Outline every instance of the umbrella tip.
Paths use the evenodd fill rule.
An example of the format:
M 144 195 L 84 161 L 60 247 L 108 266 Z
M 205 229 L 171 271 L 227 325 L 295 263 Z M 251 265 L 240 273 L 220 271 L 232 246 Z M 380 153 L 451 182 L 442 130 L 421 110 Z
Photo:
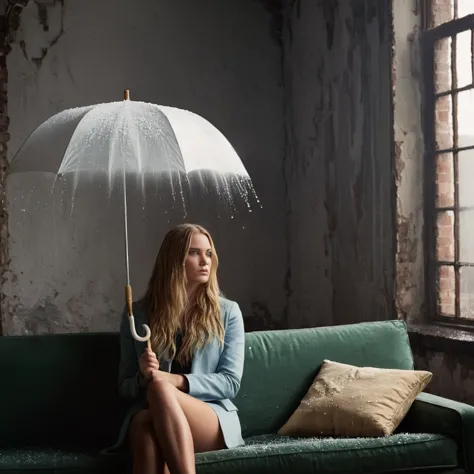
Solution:
M 124 92 L 124 100 L 130 100 L 130 92 L 127 88 Z

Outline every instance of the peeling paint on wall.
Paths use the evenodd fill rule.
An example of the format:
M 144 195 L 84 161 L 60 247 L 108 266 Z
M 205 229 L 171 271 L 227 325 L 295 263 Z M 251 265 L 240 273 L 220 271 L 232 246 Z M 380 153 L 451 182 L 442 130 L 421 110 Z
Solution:
M 288 144 L 285 164 L 288 193 L 289 244 L 291 276 L 291 294 L 289 298 L 289 322 L 294 327 L 337 324 L 394 317 L 393 298 L 394 267 L 393 228 L 394 209 L 392 172 L 390 66 L 390 1 L 360 0 L 350 2 L 302 0 L 288 3 L 285 33 L 285 77 L 287 105 L 287 128 Z
M 18 43 L 26 60 L 34 64 L 37 68 L 41 67 L 45 58 L 56 45 L 64 34 L 64 21 L 65 9 L 64 0 L 35 0 L 30 3 L 24 0 L 24 5 L 21 11 L 21 24 L 19 23 L 17 29 L 12 31 L 10 41 Z M 28 31 L 28 37 L 24 34 Z
M 8 143 L 10 136 L 8 130 L 9 126 L 8 107 L 8 75 L 6 59 L 11 50 L 11 44 L 19 27 L 20 21 L 20 15 L 23 8 L 29 0 L 18 0 L 13 3 L 9 2 L 3 6 L 6 10 L 1 12 L 0 21 L 0 36 L 1 40 L 0 59 L 0 184 L 0 283 L 2 286 L 0 289 L 0 336 L 4 334 L 3 323 L 3 316 L 5 313 L 5 298 L 3 285 L 7 279 L 7 269 L 10 261 L 9 254 L 9 245 L 8 214 L 4 182 L 5 177 L 9 167 L 8 154 Z

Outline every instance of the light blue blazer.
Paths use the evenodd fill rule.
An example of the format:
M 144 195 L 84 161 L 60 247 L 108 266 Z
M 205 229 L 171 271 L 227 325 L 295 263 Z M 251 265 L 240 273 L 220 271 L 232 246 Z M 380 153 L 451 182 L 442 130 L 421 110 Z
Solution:
M 245 337 L 242 313 L 237 303 L 220 297 L 222 319 L 224 330 L 224 341 L 222 345 L 217 339 L 213 339 L 202 348 L 197 350 L 193 356 L 190 374 L 185 375 L 189 383 L 189 395 L 205 402 L 215 411 L 219 419 L 226 446 L 230 448 L 244 444 L 237 408 L 231 401 L 238 393 L 244 368 Z M 147 383 L 141 376 L 138 360 L 146 347 L 146 343 L 134 340 L 130 332 L 128 313 L 124 311 L 120 327 L 121 356 L 119 370 L 119 392 L 121 396 L 135 402 L 126 416 L 121 428 L 116 448 L 123 443 L 131 420 L 134 414 L 146 406 L 145 388 Z M 148 315 L 144 301 L 133 303 L 133 310 L 136 329 L 139 334 L 143 333 L 142 324 L 148 324 Z M 161 370 L 170 372 L 172 360 L 162 355 L 159 359 Z

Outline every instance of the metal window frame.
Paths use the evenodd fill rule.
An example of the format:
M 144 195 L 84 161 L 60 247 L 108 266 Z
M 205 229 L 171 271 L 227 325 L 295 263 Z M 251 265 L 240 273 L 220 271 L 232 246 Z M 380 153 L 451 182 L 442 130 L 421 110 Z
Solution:
M 437 97 L 448 95 L 452 96 L 453 127 L 456 127 L 457 117 L 457 94 L 465 90 L 472 89 L 473 85 L 467 87 L 457 88 L 456 77 L 456 35 L 465 31 L 472 30 L 472 53 L 474 53 L 474 14 L 457 19 L 455 10 L 455 19 L 430 29 L 425 30 L 421 33 L 420 42 L 422 57 L 423 79 L 423 131 L 425 143 L 425 177 L 424 184 L 425 246 L 427 250 L 425 260 L 425 279 L 428 316 L 429 321 L 452 326 L 474 329 L 474 319 L 460 318 L 460 284 L 459 271 L 461 267 L 474 265 L 459 261 L 459 207 L 458 185 L 456 181 L 458 174 L 458 161 L 457 156 L 460 151 L 474 148 L 474 146 L 458 148 L 456 133 L 453 137 L 453 147 L 445 150 L 436 150 L 435 116 L 436 110 L 435 106 Z M 444 209 L 436 207 L 436 156 L 448 152 L 453 153 L 453 160 L 455 187 L 454 192 L 454 206 L 443 210 L 454 210 L 455 214 L 454 230 L 455 248 L 455 255 L 454 262 L 441 262 L 436 259 L 436 240 L 437 214 Z M 434 68 L 435 64 L 435 47 L 437 40 L 452 37 L 451 67 L 452 77 L 452 88 L 447 93 L 436 93 Z M 437 268 L 444 264 L 454 267 L 455 273 L 455 298 L 456 316 L 442 316 L 438 311 Z M 473 78 L 474 84 L 474 62 L 472 58 Z

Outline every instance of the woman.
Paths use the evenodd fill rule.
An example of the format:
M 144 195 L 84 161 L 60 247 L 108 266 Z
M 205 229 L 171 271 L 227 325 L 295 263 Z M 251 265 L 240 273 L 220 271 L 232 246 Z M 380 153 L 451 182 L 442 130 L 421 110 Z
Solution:
M 237 409 L 230 400 L 235 397 L 239 389 L 244 365 L 244 330 L 241 312 L 237 303 L 221 298 L 216 275 L 218 261 L 211 235 L 199 225 L 182 224 L 168 232 L 159 251 L 144 299 L 132 305 L 137 329 L 147 322 L 151 328 L 151 349 L 146 349 L 146 344 L 134 340 L 129 332 L 128 313 L 124 312 L 121 327 L 121 358 L 119 372 L 119 389 L 122 396 L 136 401 L 122 425 L 121 440 L 127 436 L 133 457 L 134 474 L 157 473 L 187 474 L 195 472 L 195 453 L 234 447 L 243 444 Z

